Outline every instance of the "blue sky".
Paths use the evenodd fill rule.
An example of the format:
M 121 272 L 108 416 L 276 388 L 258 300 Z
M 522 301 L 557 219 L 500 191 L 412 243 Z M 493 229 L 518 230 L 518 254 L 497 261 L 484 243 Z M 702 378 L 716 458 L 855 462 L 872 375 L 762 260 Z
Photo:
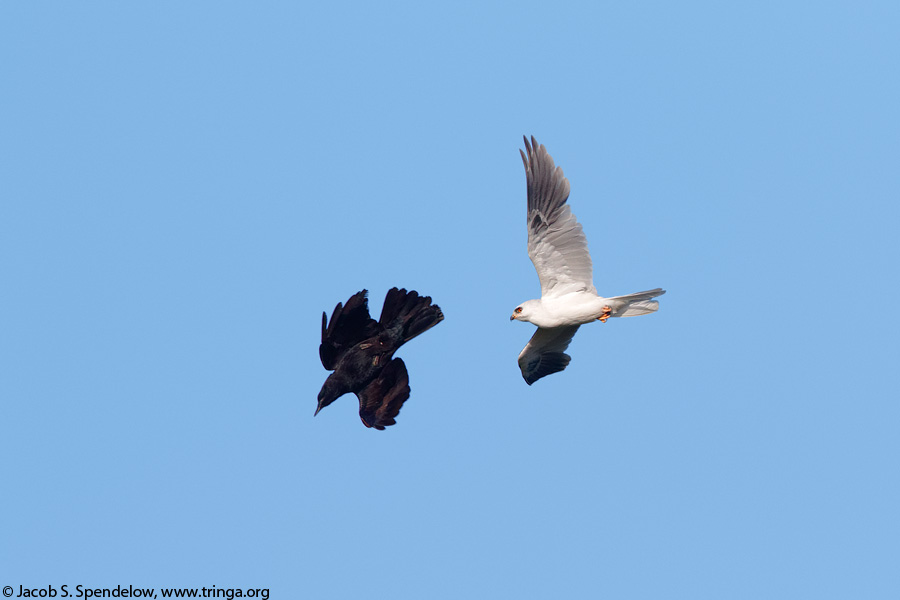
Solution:
M 0 585 L 270 588 L 272 598 L 895 598 L 900 591 L 898 319 L 896 310 L 900 174 L 900 8 L 894 2 L 626 3 L 229 3 L 29 3 L 0 6 L 0 181 L 0 362 L 0 474 L 5 485 Z M 599 293 L 617 295 L 661 286 L 668 290 L 658 314 L 583 327 L 570 347 L 571 367 L 528 387 L 515 361 L 534 328 L 507 318 L 518 303 L 539 295 L 539 283 L 525 252 L 525 176 L 518 152 L 523 134 L 536 135 L 571 179 L 571 205 L 587 233 Z M 401 349 L 413 390 L 395 426 L 382 433 L 362 427 L 352 395 L 312 417 L 325 372 L 318 360 L 320 314 L 366 287 L 376 313 L 392 285 L 431 294 L 447 320 Z

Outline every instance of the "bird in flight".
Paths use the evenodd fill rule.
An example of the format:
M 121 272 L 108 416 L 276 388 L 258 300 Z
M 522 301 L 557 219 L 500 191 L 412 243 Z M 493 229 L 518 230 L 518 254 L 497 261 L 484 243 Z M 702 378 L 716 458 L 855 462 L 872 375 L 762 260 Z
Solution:
M 655 298 L 666 293 L 662 288 L 626 295 L 607 298 L 598 295 L 592 280 L 592 263 L 583 231 L 567 203 L 570 188 L 561 168 L 557 167 L 545 147 L 532 138 L 530 145 L 526 136 L 525 145 L 527 153 L 520 150 L 526 171 L 527 189 L 527 205 L 528 253 L 536 269 L 541 285 L 541 298 L 529 300 L 516 307 L 510 319 L 533 323 L 538 329 L 518 357 L 518 364 L 526 383 L 530 385 L 542 377 L 564 370 L 572 359 L 565 351 L 580 326 L 598 320 L 604 323 L 611 317 L 630 317 L 654 312 L 659 308 Z
M 395 418 L 410 394 L 408 374 L 404 362 L 398 358 L 391 358 L 401 345 L 438 324 L 444 318 L 440 308 L 433 304 L 430 297 L 395 287 L 387 292 L 379 321 L 371 319 L 367 304 L 367 289 L 352 295 L 346 304 L 337 303 L 329 322 L 325 312 L 322 316 L 322 339 L 319 349 L 322 364 L 328 370 L 333 370 L 318 393 L 318 404 L 315 414 L 344 394 L 352 392 L 357 395 L 360 405 L 359 414 L 364 425 L 380 430 L 396 423 Z

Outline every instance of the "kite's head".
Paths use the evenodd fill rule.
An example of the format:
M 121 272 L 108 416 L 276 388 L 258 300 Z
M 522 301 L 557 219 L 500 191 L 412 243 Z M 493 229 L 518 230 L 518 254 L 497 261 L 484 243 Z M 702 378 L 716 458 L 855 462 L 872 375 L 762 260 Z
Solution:
M 528 322 L 531 322 L 531 317 L 534 313 L 533 300 L 529 300 L 515 308 L 510 318 L 511 321 L 516 320 Z

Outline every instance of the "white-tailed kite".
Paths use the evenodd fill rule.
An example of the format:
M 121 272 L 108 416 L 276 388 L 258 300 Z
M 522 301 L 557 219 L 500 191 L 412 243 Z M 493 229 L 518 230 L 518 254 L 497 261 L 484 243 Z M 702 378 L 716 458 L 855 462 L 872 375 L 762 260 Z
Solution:
M 659 303 L 652 299 L 666 293 L 662 288 L 627 295 L 607 298 L 598 295 L 592 281 L 592 264 L 582 228 L 568 206 L 569 183 L 546 149 L 532 137 L 530 142 L 525 138 L 526 153 L 521 151 L 527 178 L 527 201 L 528 253 L 536 269 L 541 285 L 541 298 L 526 301 L 515 309 L 510 319 L 529 322 L 539 327 L 517 359 L 525 382 L 530 385 L 542 377 L 564 370 L 572 358 L 565 352 L 579 326 L 598 320 L 605 323 L 608 318 L 636 316 L 656 312 Z

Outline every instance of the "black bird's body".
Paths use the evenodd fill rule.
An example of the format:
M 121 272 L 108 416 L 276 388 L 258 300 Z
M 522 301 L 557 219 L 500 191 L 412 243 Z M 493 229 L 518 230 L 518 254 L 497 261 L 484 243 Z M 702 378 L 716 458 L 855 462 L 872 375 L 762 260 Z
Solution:
M 438 305 L 432 305 L 430 297 L 420 295 L 415 291 L 393 288 L 387 293 L 379 322 L 369 316 L 365 289 L 350 297 L 346 305 L 338 303 L 329 322 L 324 312 L 322 322 L 322 340 L 319 351 L 323 366 L 334 371 L 326 380 L 318 396 L 317 412 L 347 392 L 356 394 L 360 403 L 360 417 L 366 426 L 382 430 L 387 426 L 395 424 L 395 418 L 410 393 L 406 368 L 402 360 L 392 356 L 402 344 L 431 328 L 444 318 Z

